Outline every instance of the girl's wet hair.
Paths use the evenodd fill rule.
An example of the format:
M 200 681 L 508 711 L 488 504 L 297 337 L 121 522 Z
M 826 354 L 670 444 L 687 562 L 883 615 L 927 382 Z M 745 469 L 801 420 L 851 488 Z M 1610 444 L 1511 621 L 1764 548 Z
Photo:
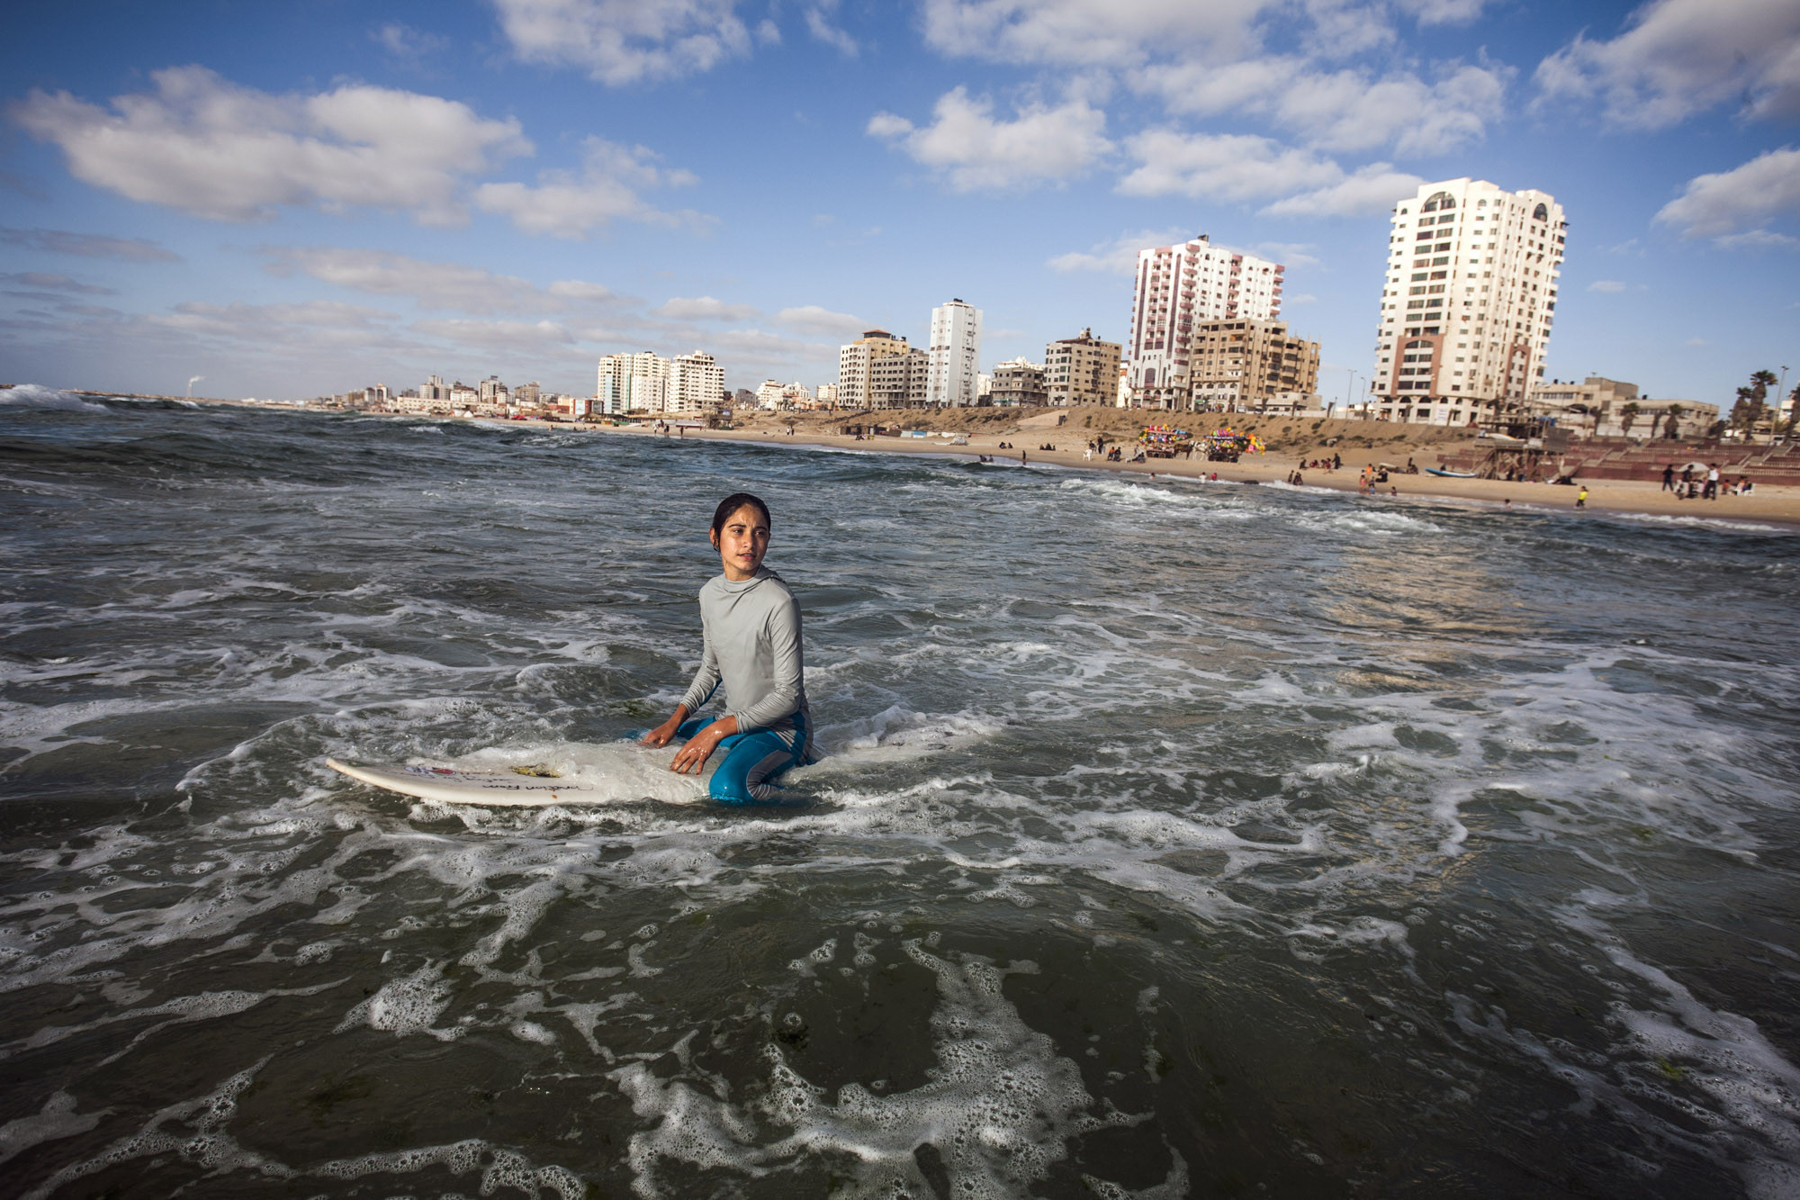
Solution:
M 716 537 L 721 533 L 727 520 L 739 510 L 747 506 L 755 508 L 762 516 L 766 525 L 772 530 L 772 518 L 768 506 L 759 498 L 752 494 L 739 492 L 726 497 L 716 508 L 711 525 L 712 534 Z

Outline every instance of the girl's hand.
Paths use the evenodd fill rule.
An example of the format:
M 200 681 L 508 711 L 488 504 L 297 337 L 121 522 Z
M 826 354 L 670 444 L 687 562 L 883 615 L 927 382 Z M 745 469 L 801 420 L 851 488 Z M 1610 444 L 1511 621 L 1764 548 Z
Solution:
M 718 728 L 719 722 L 714 722 L 690 739 L 676 755 L 671 765 L 671 770 L 677 773 L 690 773 L 698 774 L 702 771 L 705 763 L 724 735 Z

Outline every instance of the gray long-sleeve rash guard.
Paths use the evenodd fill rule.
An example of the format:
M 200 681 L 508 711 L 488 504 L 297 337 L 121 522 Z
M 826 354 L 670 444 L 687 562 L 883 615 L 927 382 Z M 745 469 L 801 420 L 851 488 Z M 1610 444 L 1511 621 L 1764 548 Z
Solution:
M 699 594 L 704 634 L 703 662 L 681 703 L 693 714 L 706 703 L 721 681 L 725 685 L 729 716 L 736 716 L 740 734 L 764 728 L 779 733 L 793 732 L 795 712 L 810 714 L 804 688 L 800 611 L 786 583 L 773 571 L 760 566 L 752 578 L 737 584 L 720 575 L 706 582 Z

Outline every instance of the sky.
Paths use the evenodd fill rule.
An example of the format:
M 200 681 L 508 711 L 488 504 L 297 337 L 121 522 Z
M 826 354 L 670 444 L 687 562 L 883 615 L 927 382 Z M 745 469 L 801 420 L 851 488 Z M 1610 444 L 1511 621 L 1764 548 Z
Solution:
M 1751 372 L 1800 362 L 1800 0 L 1655 0 L 1647 5 L 1476 0 L 323 0 L 182 3 L 12 0 L 0 49 L 0 381 L 147 393 L 285 398 L 487 376 L 591 395 L 598 356 L 619 351 L 712 352 L 732 387 L 834 381 L 838 345 L 873 327 L 925 342 L 931 308 L 956 296 L 984 310 L 983 370 L 1083 330 L 1125 341 L 1136 250 L 1197 235 L 1287 264 L 1284 319 L 1322 346 L 1321 394 L 1341 402 L 1366 384 L 1374 354 L 1391 207 L 1423 182 L 1467 176 L 1554 194 L 1571 226 L 1546 377 L 1629 379 L 1649 395 L 1728 403 Z

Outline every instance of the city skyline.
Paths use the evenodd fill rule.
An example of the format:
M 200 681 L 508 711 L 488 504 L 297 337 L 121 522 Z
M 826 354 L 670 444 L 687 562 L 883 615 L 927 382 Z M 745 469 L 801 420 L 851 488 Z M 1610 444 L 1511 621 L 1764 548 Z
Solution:
M 1800 12 L 1775 0 L 1562 6 L 1439 0 L 1296 6 L 1255 1 L 1223 12 L 1129 0 L 922 0 L 917 4 L 499 0 L 338 10 L 107 8 L 108 39 L 81 37 L 98 5 L 29 10 L 12 20 L 0 155 L 0 378 L 178 394 L 198 375 L 210 394 L 308 396 L 359 382 L 498 373 L 581 395 L 603 355 L 708 347 L 736 386 L 835 378 L 838 346 L 878 327 L 928 346 L 927 312 L 954 295 L 983 310 L 981 371 L 1082 330 L 1127 343 L 1136 252 L 1209 233 L 1214 245 L 1287 265 L 1282 320 L 1324 348 L 1319 392 L 1339 404 L 1376 361 L 1371 319 L 1384 274 L 1391 207 L 1424 181 L 1467 177 L 1555 195 L 1572 226 L 1545 378 L 1632 375 L 1649 393 L 1725 402 L 1749 369 L 1781 367 L 1799 308 L 1800 150 L 1792 149 Z

